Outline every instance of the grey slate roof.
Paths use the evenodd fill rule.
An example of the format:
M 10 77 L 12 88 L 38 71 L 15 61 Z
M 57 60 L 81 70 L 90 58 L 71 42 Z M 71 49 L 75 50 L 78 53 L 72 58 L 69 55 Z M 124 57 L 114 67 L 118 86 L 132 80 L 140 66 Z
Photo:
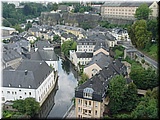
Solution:
M 58 61 L 58 58 L 54 51 L 55 50 L 40 50 L 38 49 L 37 51 L 31 54 L 31 60 L 38 60 L 51 61 Z
M 131 2 L 132 1 L 127 2 L 113 1 L 107 1 L 101 6 L 104 7 L 102 6 L 115 7 L 139 7 L 140 5 L 145 3 L 149 6 L 154 2 L 148 1 L 144 1 L 146 2 L 142 1 L 144 2 L 140 1 L 137 1 L 133 2 L 135 1 Z
M 92 39 L 88 38 L 83 38 L 77 41 L 78 46 L 79 45 L 95 45 L 96 43 L 96 41 Z
M 103 67 L 103 69 L 98 73 L 96 75 L 89 79 L 84 83 L 76 88 L 75 93 L 75 97 L 79 98 L 88 99 L 83 97 L 83 90 L 86 88 L 92 88 L 94 91 L 92 95 L 92 100 L 101 102 L 102 100 L 102 98 L 106 97 L 106 94 L 110 80 L 115 76 L 120 74 L 121 73 L 125 72 L 125 70 L 121 69 L 121 70 L 119 69 L 119 71 L 123 71 L 121 72 L 117 72 L 113 66 L 111 62 L 108 66 Z M 128 78 L 126 78 L 126 83 L 129 84 L 129 83 L 133 81 L 132 80 Z M 120 61 L 119 60 L 115 60 L 115 63 L 116 61 L 118 65 Z M 121 62 L 122 66 L 124 65 Z M 124 68 L 126 69 L 125 66 Z M 120 67 L 116 67 L 118 68 Z
M 102 53 L 99 53 L 94 56 L 93 56 L 92 60 L 84 67 L 87 67 L 93 64 L 97 64 L 101 69 L 105 66 L 110 65 L 108 64 L 112 62 L 110 56 L 106 55 L 105 54 L 101 52 Z
M 92 58 L 93 57 L 93 53 L 81 52 L 76 52 L 77 58 Z
M 64 33 L 62 34 L 61 35 L 61 36 L 67 39 L 68 38 L 72 38 L 70 39 L 76 40 L 77 37 L 73 34 L 71 33 L 66 34 L 68 33 Z
M 76 31 L 85 32 L 85 30 L 84 29 L 79 27 L 75 27 L 63 25 L 57 25 L 54 27 L 61 29 L 73 30 Z
M 14 60 L 18 58 L 21 58 L 22 57 L 17 51 L 13 50 L 6 50 L 4 51 L 3 52 L 3 59 L 6 63 L 7 62 Z
M 48 42 L 46 41 L 42 41 L 40 40 L 35 43 L 36 48 L 40 49 L 47 48 L 52 48 L 54 46 L 52 45 Z
M 3 87 L 8 87 L 9 84 L 11 84 L 11 87 L 15 87 L 18 88 L 20 84 L 21 86 L 21 88 L 28 88 L 30 84 L 31 88 L 34 88 L 35 89 L 39 87 L 39 86 L 46 78 L 52 71 L 52 69 L 48 66 L 46 62 L 42 61 L 25 60 L 18 66 L 19 67 L 15 70 L 3 70 Z M 25 70 L 27 70 L 27 74 L 25 76 Z
M 109 48 L 107 44 L 104 42 L 106 41 L 100 40 L 98 42 L 97 40 L 95 47 L 94 46 L 94 51 L 98 50 L 98 49 L 102 48 L 107 51 L 109 52 Z

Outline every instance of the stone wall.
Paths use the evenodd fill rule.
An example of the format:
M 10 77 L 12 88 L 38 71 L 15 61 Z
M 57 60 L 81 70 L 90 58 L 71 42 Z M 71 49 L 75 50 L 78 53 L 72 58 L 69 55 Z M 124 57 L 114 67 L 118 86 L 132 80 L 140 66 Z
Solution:
M 102 20 L 102 17 L 96 14 L 92 14 L 76 13 L 62 13 L 64 14 L 56 13 L 42 12 L 40 18 L 40 24 L 44 24 L 51 25 L 61 24 L 73 26 L 80 26 L 80 24 L 85 23 L 89 24 L 90 26 L 95 27 L 99 24 L 97 23 Z

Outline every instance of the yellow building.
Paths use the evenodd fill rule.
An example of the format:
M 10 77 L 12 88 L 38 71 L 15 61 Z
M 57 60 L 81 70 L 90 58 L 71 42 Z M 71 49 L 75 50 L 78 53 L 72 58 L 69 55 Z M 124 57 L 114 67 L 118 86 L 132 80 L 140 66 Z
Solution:
M 104 17 L 116 18 L 129 19 L 135 19 L 134 15 L 136 11 L 137 8 L 141 5 L 145 3 L 147 4 L 150 9 L 151 7 L 152 12 L 153 10 L 152 15 L 149 16 L 152 17 L 157 17 L 158 15 L 158 6 L 157 2 L 150 2 L 152 1 L 146 2 L 148 1 L 144 2 L 120 2 L 114 1 L 112 2 L 105 2 L 101 7 L 101 15 Z

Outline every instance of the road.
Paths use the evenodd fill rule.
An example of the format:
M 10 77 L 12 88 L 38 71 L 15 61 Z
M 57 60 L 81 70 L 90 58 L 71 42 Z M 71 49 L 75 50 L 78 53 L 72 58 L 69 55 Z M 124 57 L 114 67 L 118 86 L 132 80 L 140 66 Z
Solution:
M 138 56 L 142 58 L 147 62 L 153 66 L 153 67 L 157 69 L 158 67 L 158 63 L 154 60 L 145 55 L 141 52 L 134 47 L 131 43 L 132 42 L 126 41 L 124 42 L 120 42 L 119 45 L 120 43 L 123 47 L 128 48 L 134 49 L 137 50 L 137 53 L 136 53 Z M 140 55 L 144 55 L 143 57 Z

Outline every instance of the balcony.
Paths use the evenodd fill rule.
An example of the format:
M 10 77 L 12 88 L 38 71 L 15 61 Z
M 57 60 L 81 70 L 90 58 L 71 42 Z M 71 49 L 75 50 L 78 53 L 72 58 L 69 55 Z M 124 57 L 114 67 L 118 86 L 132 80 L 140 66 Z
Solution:
M 91 110 L 92 108 L 92 106 L 90 105 L 83 105 L 83 109 Z

